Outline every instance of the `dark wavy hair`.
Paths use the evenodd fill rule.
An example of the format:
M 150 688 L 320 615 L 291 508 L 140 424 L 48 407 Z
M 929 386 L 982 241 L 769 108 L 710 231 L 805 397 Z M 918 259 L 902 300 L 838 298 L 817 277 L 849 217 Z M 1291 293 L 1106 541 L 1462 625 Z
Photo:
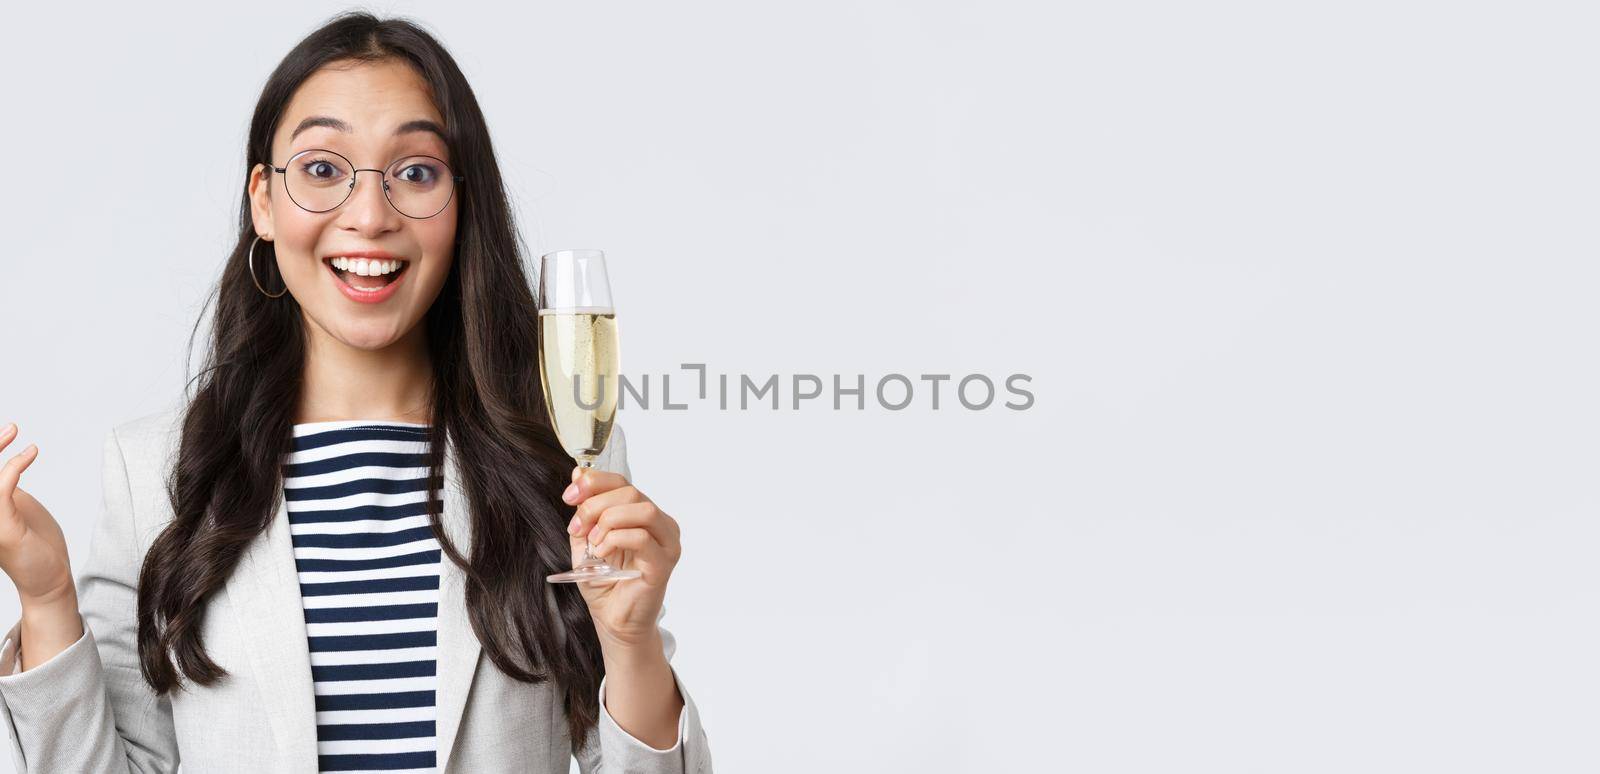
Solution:
M 274 131 L 299 84 L 328 63 L 397 60 L 411 65 L 428 85 L 442 116 L 454 170 L 462 176 L 453 265 L 438 297 L 424 317 L 432 363 L 430 477 L 442 483 L 446 435 L 457 448 L 462 487 L 471 501 L 473 534 L 496 536 L 472 541 L 471 557 L 463 557 L 439 524 L 438 500 L 429 499 L 429 517 L 445 555 L 465 570 L 471 623 L 487 654 L 503 673 L 526 683 L 553 679 L 563 696 L 572 742 L 580 748 L 598 719 L 598 688 L 603 672 L 600 645 L 587 607 L 574 584 L 547 585 L 542 578 L 572 564 L 566 525 L 574 510 L 559 499 L 575 461 L 561 448 L 546 418 L 537 365 L 536 304 L 522 262 L 516 231 L 484 117 L 468 83 L 452 57 L 436 39 L 411 21 L 354 12 L 336 16 L 296 45 L 270 75 L 256 104 L 245 150 L 245 170 L 269 162 Z M 200 634 L 209 599 L 222 588 L 251 541 L 268 528 L 276 513 L 282 462 L 289 453 L 306 349 L 301 309 L 290 294 L 272 299 L 258 290 L 247 270 L 247 254 L 254 236 L 248 192 L 241 199 L 238 238 L 207 305 L 216 304 L 206 361 L 194 378 L 181 431 L 181 448 L 167 486 L 175 517 L 149 548 L 141 569 L 138 590 L 138 643 L 143 677 L 159 695 L 178 687 L 181 678 L 208 686 L 227 674 L 205 651 Z M 263 283 L 272 286 L 271 260 L 262 260 Z

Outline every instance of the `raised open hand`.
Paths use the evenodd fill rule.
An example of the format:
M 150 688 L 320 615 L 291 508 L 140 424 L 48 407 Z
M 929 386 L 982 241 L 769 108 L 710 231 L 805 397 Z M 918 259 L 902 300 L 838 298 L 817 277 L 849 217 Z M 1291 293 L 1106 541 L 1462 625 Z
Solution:
M 18 486 L 21 475 L 39 455 L 36 445 L 31 444 L 0 466 L 0 568 L 11 578 L 24 605 L 51 603 L 75 592 L 66 543 L 59 525 L 39 501 Z M 18 435 L 16 424 L 8 424 L 0 430 L 0 451 L 4 450 Z

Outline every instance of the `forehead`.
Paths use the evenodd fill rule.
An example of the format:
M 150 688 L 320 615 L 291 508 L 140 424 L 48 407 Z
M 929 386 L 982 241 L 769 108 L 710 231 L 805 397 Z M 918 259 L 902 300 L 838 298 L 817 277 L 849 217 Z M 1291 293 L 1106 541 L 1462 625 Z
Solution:
M 350 126 L 350 134 L 323 127 L 306 128 L 293 142 L 298 143 L 305 138 L 338 136 L 358 142 L 368 140 L 388 141 L 397 127 L 417 119 L 426 119 L 442 125 L 442 118 L 434 103 L 427 83 L 407 63 L 391 60 L 368 63 L 337 62 L 324 67 L 305 80 L 294 93 L 275 132 L 274 144 L 282 147 L 291 143 L 291 136 L 304 119 L 314 116 L 336 117 Z

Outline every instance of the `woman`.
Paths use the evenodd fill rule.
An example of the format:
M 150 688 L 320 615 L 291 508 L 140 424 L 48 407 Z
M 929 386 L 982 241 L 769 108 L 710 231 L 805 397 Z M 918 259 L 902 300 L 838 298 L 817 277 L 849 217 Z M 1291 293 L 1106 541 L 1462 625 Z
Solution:
M 336 18 L 293 48 L 266 83 L 250 128 L 239 238 L 220 279 L 209 359 L 191 398 L 175 409 L 118 426 L 105 441 L 105 503 L 86 568 L 74 580 L 61 530 L 46 509 L 16 485 L 38 452 L 31 444 L 0 467 L 0 565 L 17 586 L 23 612 L 0 653 L 0 701 L 18 772 L 174 771 L 182 758 L 185 771 L 567 771 L 573 756 L 583 771 L 710 772 L 710 756 L 694 705 L 669 663 L 674 639 L 658 626 L 666 584 L 681 551 L 677 523 L 628 482 L 624 438 L 617 428 L 596 469 L 581 475 L 548 427 L 536 367 L 536 314 L 485 120 L 456 63 L 431 36 L 407 22 L 350 14 Z M 644 576 L 611 584 L 547 584 L 544 576 L 572 567 L 589 539 L 597 555 Z M 0 450 L 18 435 L 10 424 L 0 432 Z

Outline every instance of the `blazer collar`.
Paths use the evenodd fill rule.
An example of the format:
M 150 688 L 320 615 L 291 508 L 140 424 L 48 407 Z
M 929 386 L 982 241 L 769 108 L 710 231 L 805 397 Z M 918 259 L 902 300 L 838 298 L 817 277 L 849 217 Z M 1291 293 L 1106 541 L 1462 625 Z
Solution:
M 272 525 L 247 548 L 240 565 L 225 587 L 241 640 L 247 649 L 255 680 L 263 697 L 265 714 L 292 771 L 319 770 L 314 692 L 304 615 L 285 502 L 281 497 Z M 482 647 L 471 626 L 465 602 L 465 573 L 446 556 L 442 557 L 437 625 L 437 756 L 439 772 L 446 773 Z M 471 523 L 465 492 L 459 488 L 455 441 L 447 438 L 441 522 L 448 536 L 462 554 L 470 556 Z

